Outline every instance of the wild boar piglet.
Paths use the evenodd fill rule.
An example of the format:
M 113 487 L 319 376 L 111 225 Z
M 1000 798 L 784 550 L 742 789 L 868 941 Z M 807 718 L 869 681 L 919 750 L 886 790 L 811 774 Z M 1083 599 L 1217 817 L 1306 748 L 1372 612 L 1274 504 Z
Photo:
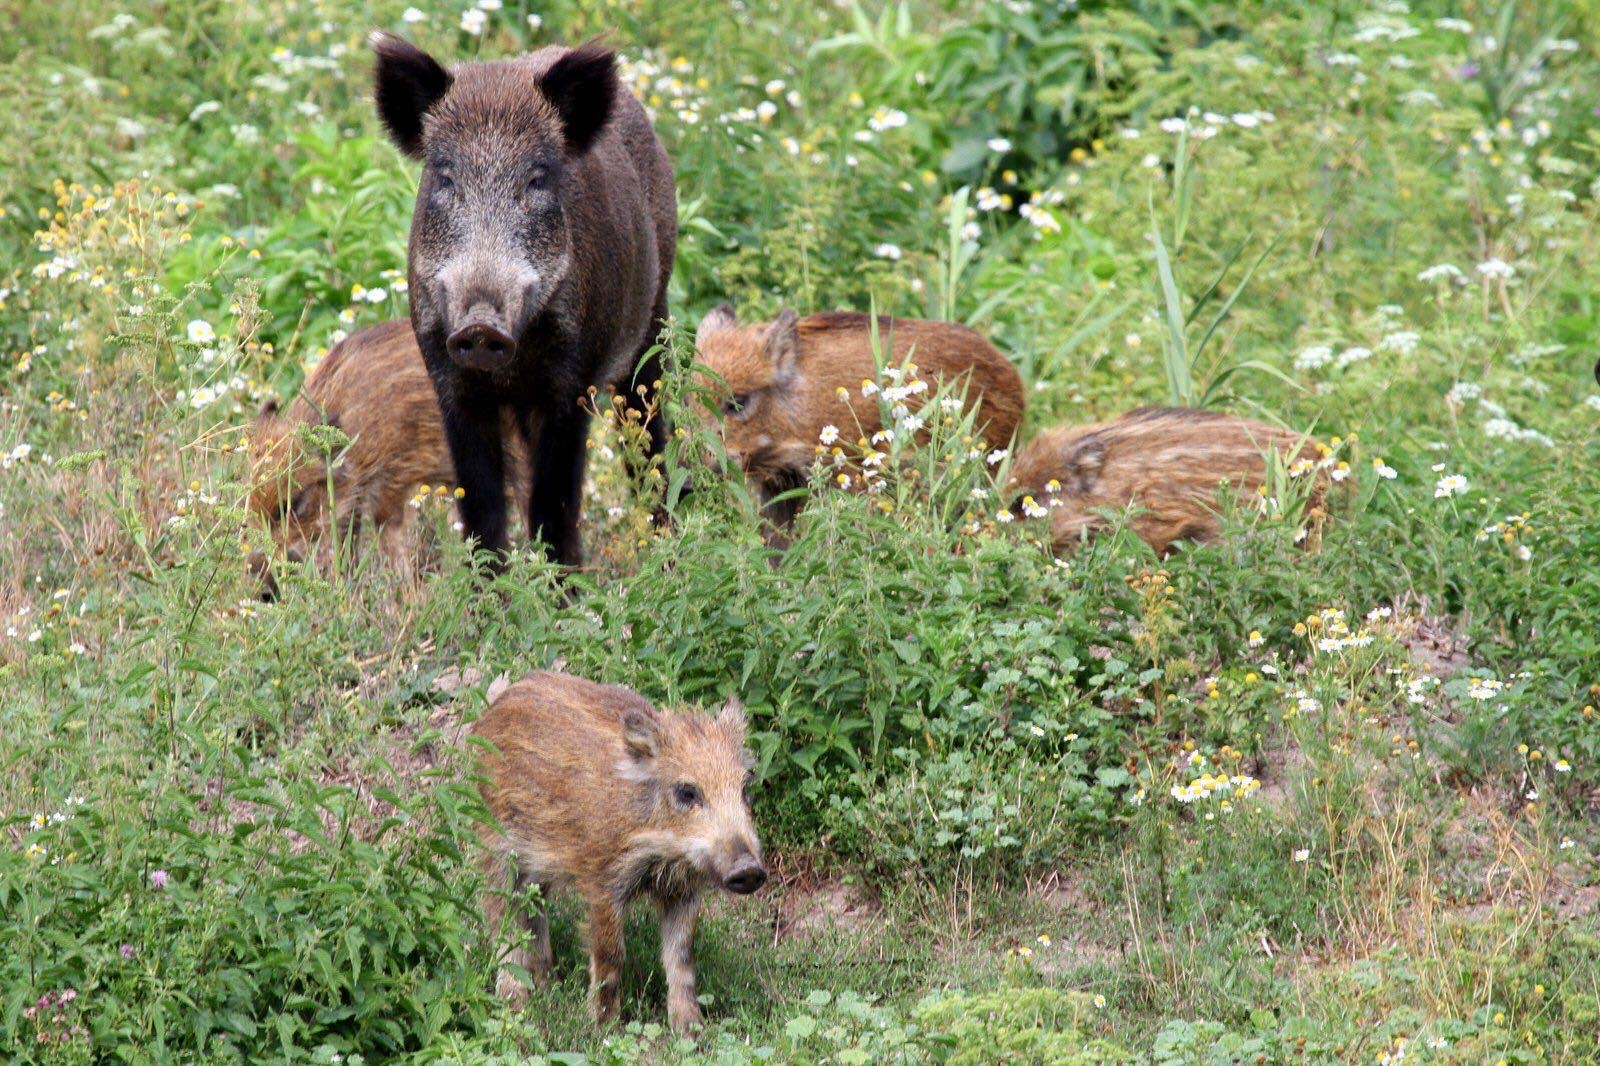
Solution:
M 486 833 L 487 913 L 491 931 L 498 931 L 505 916 L 507 873 L 514 875 L 514 900 L 534 884 L 541 888 L 538 901 L 516 914 L 531 938 L 530 948 L 510 951 L 503 961 L 521 965 L 543 982 L 553 966 L 544 895 L 560 885 L 575 889 L 587 908 L 591 1010 L 598 1023 L 618 1016 L 625 911 L 630 901 L 643 896 L 655 903 L 661 915 L 661 956 L 667 979 L 669 1023 L 678 1032 L 700 1024 L 691 945 L 702 896 L 716 887 L 741 895 L 755 892 L 768 880 L 749 802 L 750 761 L 744 751 L 745 715 L 739 700 L 730 698 L 716 714 L 659 709 L 633 691 L 558 673 L 538 671 L 504 691 L 475 726 L 473 733 L 484 741 L 484 797 L 500 826 Z M 498 994 L 516 999 L 524 993 L 511 971 L 502 968 L 495 985 Z
M 1253 497 L 1268 479 L 1267 456 L 1276 451 L 1295 475 L 1315 478 L 1307 508 L 1314 520 L 1320 516 L 1324 492 L 1319 449 L 1304 435 L 1262 422 L 1191 408 L 1141 407 L 1112 421 L 1046 430 L 1022 448 L 1011 471 L 1007 490 L 1019 517 L 1035 517 L 1048 512 L 1054 546 L 1059 553 L 1069 551 L 1110 524 L 1101 511 L 1115 514 L 1134 508 L 1127 527 L 1163 556 L 1178 541 L 1200 542 L 1214 538 L 1220 531 L 1216 507 L 1219 487 Z
M 410 324 L 393 320 L 357 332 L 336 345 L 309 374 L 299 395 L 284 409 L 275 398 L 264 404 L 250 432 L 251 486 L 248 508 L 267 528 L 280 553 L 294 560 L 325 545 L 335 523 L 346 536 L 357 536 L 364 519 L 378 530 L 380 550 L 388 562 L 406 571 L 411 562 L 404 540 L 413 509 L 407 504 L 419 485 L 455 485 L 455 474 L 446 444 L 438 404 Z M 350 443 L 329 453 L 306 440 L 302 429 L 324 425 L 338 430 Z M 256 552 L 248 560 L 267 597 L 276 593 L 267 557 Z M 515 450 L 515 481 L 527 482 L 525 453 L 519 443 Z
M 804 316 L 787 309 L 771 322 L 739 325 L 730 307 L 720 306 L 703 317 L 696 335 L 697 361 L 726 382 L 719 409 L 703 412 L 709 424 L 720 422 L 727 455 L 740 466 L 763 504 L 779 494 L 802 485 L 829 426 L 848 444 L 871 437 L 883 428 L 879 400 L 862 392 L 863 382 L 878 378 L 870 315 L 837 311 Z M 1021 378 L 1008 360 L 978 333 L 957 323 L 877 316 L 880 358 L 895 368 L 909 360 L 927 385 L 964 389 L 967 405 L 975 407 L 974 430 L 990 447 L 1008 448 L 1022 419 L 1025 401 Z M 793 517 L 793 506 L 770 515 L 781 525 Z

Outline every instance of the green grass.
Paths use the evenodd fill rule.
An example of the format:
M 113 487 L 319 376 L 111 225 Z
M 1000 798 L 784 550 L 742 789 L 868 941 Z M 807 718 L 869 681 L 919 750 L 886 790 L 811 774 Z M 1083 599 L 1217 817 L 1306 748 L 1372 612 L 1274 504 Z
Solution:
M 860 1062 L 1587 1062 L 1599 1057 L 1600 527 L 1596 84 L 1600 9 L 1587 0 L 1540 4 L 864 3 L 506 2 L 468 34 L 459 0 L 404 22 L 405 3 L 271 0 L 252 5 L 22 5 L 0 51 L 0 447 L 0 1040 L 7 1061 Z M 681 219 L 668 402 L 688 429 L 693 325 L 724 299 L 751 320 L 786 306 L 952 317 L 979 327 L 1016 362 L 1030 389 L 1026 433 L 1177 398 L 1280 422 L 1327 444 L 1344 469 L 1317 552 L 1296 548 L 1297 503 L 1224 502 L 1226 538 L 1160 561 L 1123 533 L 1058 562 L 1032 523 L 1000 520 L 995 465 L 962 456 L 947 425 L 897 482 L 873 496 L 836 492 L 822 473 L 785 556 L 771 557 L 743 490 L 702 460 L 718 443 L 698 428 L 673 444 L 664 476 L 696 487 L 661 534 L 615 458 L 592 457 L 584 574 L 570 599 L 530 553 L 488 585 L 476 581 L 444 500 L 421 501 L 422 580 L 411 587 L 367 556 L 331 573 L 285 565 L 280 603 L 255 603 L 242 552 L 266 542 L 244 513 L 244 430 L 266 396 L 288 396 L 341 333 L 406 314 L 403 253 L 416 172 L 382 139 L 368 96 L 366 32 L 397 28 L 445 58 L 493 56 L 606 31 L 675 160 Z M 557 979 L 517 1014 L 494 998 L 473 862 L 480 809 L 463 738 L 496 677 L 554 665 L 675 703 L 745 699 L 761 773 L 755 809 L 777 876 L 759 897 L 715 904 L 698 940 L 708 1028 L 696 1042 L 668 1036 L 652 919 L 629 924 L 623 1028 L 591 1029 L 575 904 L 556 903 Z M 622 453 L 637 434 L 604 420 L 595 452 Z

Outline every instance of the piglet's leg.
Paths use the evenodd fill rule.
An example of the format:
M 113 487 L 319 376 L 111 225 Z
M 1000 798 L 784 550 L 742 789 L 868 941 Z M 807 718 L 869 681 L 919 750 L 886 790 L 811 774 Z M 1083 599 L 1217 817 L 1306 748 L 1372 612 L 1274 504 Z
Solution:
M 588 909 L 588 938 L 590 953 L 590 1008 L 595 1021 L 602 1025 L 615 1020 L 620 1012 L 621 973 L 624 956 L 624 911 L 619 902 L 609 893 L 600 891 L 586 894 Z
M 543 886 L 537 900 L 530 901 L 525 912 L 525 926 L 530 936 L 527 968 L 541 985 L 550 980 L 553 968 L 553 955 Z M 519 881 L 519 888 L 526 882 Z
M 668 1020 L 673 1031 L 681 1033 L 699 1028 L 701 1021 L 701 1011 L 696 995 L 692 949 L 700 902 L 698 895 L 663 901 L 660 925 L 662 962 L 668 985 Z
M 491 848 L 485 852 L 479 864 L 488 886 L 483 901 L 487 932 L 492 941 L 499 942 L 505 935 L 504 922 L 508 906 L 520 907 L 520 900 L 513 898 L 510 902 L 504 889 L 507 861 L 506 855 Z M 495 979 L 495 994 L 518 1005 L 526 999 L 526 989 L 506 964 L 512 964 L 528 968 L 527 950 L 509 945 L 501 956 Z M 520 873 L 516 881 L 520 888 L 522 881 Z

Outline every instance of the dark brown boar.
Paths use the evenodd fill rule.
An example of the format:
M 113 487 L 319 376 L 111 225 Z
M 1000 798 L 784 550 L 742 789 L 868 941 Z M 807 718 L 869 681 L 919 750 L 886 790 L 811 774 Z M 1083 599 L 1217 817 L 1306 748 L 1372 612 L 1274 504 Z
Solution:
M 500 492 L 506 455 L 500 412 L 511 411 L 535 464 L 526 507 L 529 531 L 560 564 L 580 564 L 579 517 L 591 388 L 618 385 L 633 413 L 647 424 L 650 455 L 659 454 L 668 432 L 652 392 L 660 371 L 651 351 L 667 317 L 667 286 L 675 255 L 676 207 L 672 167 L 641 105 L 616 79 L 613 51 L 591 44 L 576 48 L 551 46 L 516 59 L 463 63 L 448 72 L 430 56 L 394 35 L 376 33 L 376 104 L 387 129 L 402 152 L 424 162 L 409 243 L 408 273 L 412 320 L 443 414 L 445 435 L 464 494 L 460 506 L 464 529 L 481 547 L 500 554 L 507 545 L 507 506 Z
M 871 437 L 883 427 L 878 399 L 862 394 L 863 381 L 877 381 L 870 316 L 857 313 L 821 313 L 799 318 L 794 311 L 784 311 L 773 322 L 740 326 L 727 305 L 705 315 L 696 333 L 697 360 L 727 383 L 720 411 L 706 413 L 711 420 L 721 417 L 726 452 L 744 471 L 764 503 L 777 494 L 804 484 L 825 427 L 832 425 L 846 444 Z M 1009 447 L 1022 418 L 1026 399 L 1019 374 L 1006 358 L 975 331 L 955 323 L 878 316 L 879 356 L 891 367 L 910 360 L 931 388 L 944 384 L 966 391 L 967 402 L 976 406 L 974 429 L 990 447 Z M 781 523 L 791 515 L 774 514 Z
M 1286 465 L 1316 479 L 1307 508 L 1314 522 L 1320 515 L 1324 491 L 1319 449 L 1303 435 L 1265 423 L 1192 408 L 1142 407 L 1109 422 L 1049 429 L 1019 451 L 1007 487 L 1019 515 L 1048 510 L 1055 550 L 1066 552 L 1111 523 L 1100 511 L 1116 515 L 1134 507 L 1127 526 L 1163 556 L 1176 541 L 1203 542 L 1218 535 L 1217 492 L 1223 486 L 1252 498 L 1268 480 L 1267 455 L 1280 452 Z
M 265 524 L 279 550 L 293 559 L 324 545 L 334 523 L 347 537 L 357 537 L 364 519 L 376 527 L 381 555 L 405 572 L 410 570 L 410 554 L 405 543 L 412 510 L 408 503 L 419 486 L 454 486 L 455 478 L 435 395 L 410 325 L 397 320 L 358 331 L 335 346 L 309 374 L 299 395 L 283 410 L 276 399 L 266 402 L 250 431 L 251 489 L 247 507 Z M 334 468 L 328 469 L 329 454 L 305 442 L 301 428 L 328 425 L 351 439 L 348 446 L 333 453 Z M 274 591 L 266 558 L 258 554 L 249 560 L 269 596 Z
M 632 691 L 557 673 L 538 671 L 504 691 L 474 727 L 474 733 L 489 744 L 484 754 L 484 796 L 500 828 L 485 835 L 491 888 L 486 905 L 491 931 L 498 931 L 504 916 L 507 865 L 520 892 L 536 884 L 544 892 L 562 883 L 576 889 L 587 906 L 591 1007 L 597 1022 L 618 1016 L 625 911 L 630 901 L 643 895 L 661 910 L 661 958 L 667 976 L 669 1023 L 680 1032 L 700 1023 L 691 950 L 701 896 L 712 887 L 748 895 L 767 881 L 748 798 L 749 762 L 743 750 L 745 719 L 742 706 L 732 698 L 715 714 L 660 710 Z M 532 948 L 505 957 L 545 981 L 553 963 L 543 903 L 516 915 L 531 935 Z M 520 999 L 521 988 L 504 968 L 495 985 L 499 994 Z

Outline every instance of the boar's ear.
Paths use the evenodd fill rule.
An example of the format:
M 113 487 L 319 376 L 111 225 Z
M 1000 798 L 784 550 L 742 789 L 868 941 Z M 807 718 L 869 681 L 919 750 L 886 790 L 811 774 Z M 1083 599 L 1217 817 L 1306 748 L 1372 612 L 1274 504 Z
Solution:
M 421 156 L 423 117 L 449 89 L 452 79 L 442 66 L 428 54 L 409 42 L 393 34 L 377 31 L 368 39 L 377 57 L 375 72 L 375 99 L 379 114 L 395 144 L 407 155 L 416 158 Z
M 730 695 L 720 709 L 716 717 L 717 723 L 725 729 L 735 732 L 742 737 L 745 731 L 747 719 L 744 706 L 738 696 Z
M 571 50 L 554 62 L 540 80 L 540 91 L 559 114 L 569 152 L 576 157 L 589 149 L 610 118 L 618 85 L 615 69 L 616 52 L 591 42 Z
M 783 383 L 794 374 L 798 358 L 798 348 L 797 313 L 792 309 L 784 309 L 767 328 L 764 341 L 765 347 L 777 381 Z
M 623 735 L 624 741 L 630 752 L 636 759 L 644 760 L 653 758 L 657 751 L 659 739 L 659 722 L 655 715 L 649 711 L 637 707 L 626 711 L 622 719 Z
M 724 303 L 715 307 L 702 318 L 696 333 L 696 347 L 702 346 L 707 338 L 717 333 L 734 328 L 737 323 L 732 305 Z

